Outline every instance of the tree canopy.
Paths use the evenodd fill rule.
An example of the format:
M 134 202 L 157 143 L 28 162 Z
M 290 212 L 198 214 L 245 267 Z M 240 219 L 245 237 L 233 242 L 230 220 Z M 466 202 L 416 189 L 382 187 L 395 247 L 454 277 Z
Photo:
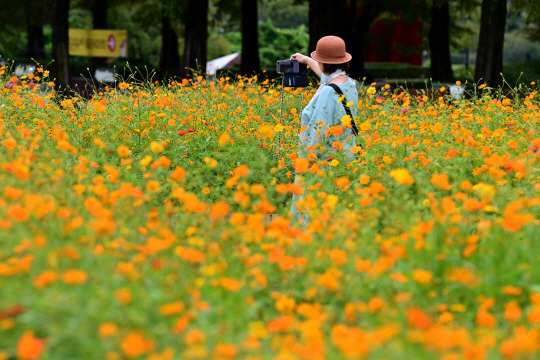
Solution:
M 129 59 L 91 61 L 80 57 L 70 57 L 69 64 L 76 68 L 72 73 L 78 73 L 78 68 L 101 65 L 107 66 L 127 60 L 132 63 L 179 71 L 187 67 L 203 66 L 207 60 L 239 51 L 244 54 L 246 61 L 241 70 L 245 72 L 256 72 L 263 68 L 274 68 L 276 60 L 286 58 L 294 52 L 308 53 L 314 49 L 317 40 L 324 35 L 333 34 L 344 38 L 353 57 L 351 75 L 359 79 L 365 74 L 364 65 L 365 51 L 384 51 L 366 48 L 373 39 L 372 28 L 379 22 L 392 25 L 398 21 L 423 23 L 421 30 L 422 43 L 415 50 L 399 44 L 387 44 L 390 48 L 400 51 L 425 51 L 431 56 L 428 62 L 433 80 L 450 81 L 454 78 L 451 67 L 459 56 L 466 56 L 466 64 L 476 67 L 475 78 L 499 84 L 495 79 L 502 69 L 504 62 L 530 59 L 540 55 L 540 2 L 535 0 L 402 0 L 375 1 L 365 0 L 229 0 L 190 1 L 185 0 L 70 0 L 67 25 L 72 28 L 107 28 L 126 29 L 128 33 Z M 53 47 L 54 28 L 60 20 L 51 9 L 56 9 L 58 4 L 65 4 L 66 0 L 30 0 L 23 3 L 0 0 L 0 7 L 11 11 L 0 11 L 0 53 L 3 57 L 27 62 L 31 59 L 47 63 L 58 54 L 58 46 Z M 500 4 L 497 9 L 486 11 L 488 4 Z M 500 19 L 494 26 L 493 19 Z M 494 73 L 488 77 L 486 71 Z

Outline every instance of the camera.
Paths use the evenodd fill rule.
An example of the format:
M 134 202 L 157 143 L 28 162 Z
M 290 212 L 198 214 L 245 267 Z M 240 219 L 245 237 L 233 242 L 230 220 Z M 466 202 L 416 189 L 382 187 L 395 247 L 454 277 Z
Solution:
M 307 87 L 308 83 L 307 70 L 307 65 L 294 60 L 278 60 L 277 63 L 277 72 L 284 75 L 283 81 L 284 87 Z

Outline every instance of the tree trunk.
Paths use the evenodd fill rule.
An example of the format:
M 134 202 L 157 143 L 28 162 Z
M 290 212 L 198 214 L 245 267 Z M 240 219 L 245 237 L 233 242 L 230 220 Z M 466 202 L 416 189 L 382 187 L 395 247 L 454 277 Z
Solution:
M 349 25 L 347 27 L 353 30 L 345 34 L 344 38 L 346 42 L 348 51 L 353 56 L 350 65 L 349 76 L 367 84 L 371 84 L 374 80 L 372 74 L 366 71 L 363 56 L 365 37 L 370 30 L 371 26 L 382 11 L 382 1 L 368 2 L 364 2 L 363 6 L 358 7 L 358 1 L 352 0 L 347 12 Z
M 453 82 L 454 78 L 452 70 L 450 52 L 450 40 L 449 27 L 450 23 L 449 8 L 449 4 L 446 0 L 444 3 L 434 3 L 431 8 L 431 26 L 429 32 L 429 41 L 431 65 L 430 68 L 430 76 L 433 81 Z
M 45 47 L 43 29 L 43 24 L 32 24 L 30 19 L 28 19 L 27 30 L 28 39 L 27 44 L 26 57 L 30 59 L 45 59 Z
M 178 37 L 175 31 L 172 27 L 169 19 L 165 10 L 162 10 L 162 42 L 161 49 L 160 68 L 174 68 L 178 69 L 180 66 L 180 59 L 179 52 Z
M 206 72 L 207 50 L 207 45 L 208 31 L 207 27 L 208 23 L 208 13 L 209 5 L 208 0 L 198 0 L 196 1 L 188 1 L 188 5 L 185 17 L 185 27 L 184 66 L 184 75 L 190 75 L 193 70 L 204 73 Z
M 479 81 L 484 82 L 491 87 L 497 87 L 503 84 L 501 75 L 503 68 L 503 45 L 505 30 L 507 11 L 507 0 L 482 0 L 481 23 L 476 62 L 475 77 L 475 81 Z
M 28 6 L 24 6 L 24 14 L 26 17 L 27 32 L 26 57 L 29 59 L 37 59 L 44 60 L 45 56 L 45 45 L 43 27 L 45 17 L 43 13 L 43 5 L 40 1 L 39 3 L 31 2 Z
M 69 29 L 68 19 L 70 4 L 70 0 L 53 0 L 52 7 L 52 57 L 54 61 L 52 68 L 57 90 L 65 90 L 69 85 L 70 78 L 69 73 L 69 57 L 68 48 L 69 44 L 68 35 L 68 27 Z
M 366 84 L 373 81 L 372 75 L 366 72 L 363 57 L 364 36 L 369 30 L 371 25 L 382 10 L 381 2 L 362 2 L 364 6 L 358 6 L 360 2 L 357 0 L 336 0 L 332 1 L 322 0 L 310 0 L 309 13 L 309 27 L 310 39 L 309 52 L 314 51 L 318 40 L 322 37 L 328 35 L 335 35 L 340 37 L 345 41 L 347 50 L 352 56 L 348 73 L 352 78 L 361 80 L 365 79 Z
M 309 17 L 308 21 L 310 38 L 309 49 L 310 52 L 315 50 L 318 40 L 323 37 L 329 35 L 334 35 L 344 38 L 351 29 L 347 27 L 348 23 L 346 19 L 342 18 L 347 14 L 347 0 L 335 0 L 331 1 L 325 0 L 310 0 L 309 5 Z
M 260 71 L 259 46 L 258 37 L 258 23 L 257 0 L 242 0 L 242 53 L 241 72 L 244 74 L 258 74 Z
M 108 4 L 108 0 L 93 0 L 91 7 L 92 17 L 93 29 L 108 29 L 108 21 L 107 16 Z M 97 68 L 106 66 L 107 62 L 107 58 L 101 57 L 93 57 L 92 62 L 93 66 Z
M 91 7 L 92 17 L 93 29 L 108 29 L 107 9 L 108 11 L 108 0 L 93 0 Z

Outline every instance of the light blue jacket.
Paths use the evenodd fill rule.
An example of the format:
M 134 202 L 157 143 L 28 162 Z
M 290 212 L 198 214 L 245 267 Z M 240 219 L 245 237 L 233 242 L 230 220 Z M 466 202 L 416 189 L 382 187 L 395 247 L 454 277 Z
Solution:
M 335 141 L 341 142 L 344 153 L 351 161 L 355 156 L 349 149 L 356 145 L 356 140 L 351 128 L 342 126 L 344 131 L 342 135 L 338 136 L 331 135 L 329 136 L 325 135 L 328 129 L 341 124 L 341 118 L 346 114 L 343 104 L 349 102 L 353 102 L 349 107 L 352 113 L 354 119 L 356 116 L 356 110 L 358 106 L 358 94 L 355 81 L 349 77 L 347 83 L 341 84 L 337 84 L 347 98 L 342 103 L 338 102 L 339 96 L 332 87 L 325 85 L 328 77 L 323 74 L 321 78 L 321 85 L 307 106 L 303 109 L 301 119 L 301 130 L 299 142 L 299 157 L 304 158 L 308 158 L 310 152 L 314 151 L 320 159 L 327 157 L 333 157 L 332 152 L 340 150 L 333 145 Z
M 349 150 L 356 145 L 356 140 L 351 127 L 344 127 L 341 123 L 341 119 L 346 113 L 343 103 L 338 102 L 340 95 L 336 93 L 332 87 L 324 85 L 329 77 L 323 74 L 321 78 L 321 85 L 307 106 L 303 109 L 301 119 L 301 131 L 299 137 L 299 145 L 298 156 L 305 159 L 309 158 L 309 153 L 314 152 L 319 159 L 327 159 L 330 157 L 336 157 L 336 151 L 340 151 L 335 146 L 337 140 L 341 145 L 343 155 L 349 160 L 353 160 L 356 155 Z M 348 78 L 348 82 L 343 84 L 337 84 L 347 98 L 343 100 L 344 103 L 353 102 L 349 107 L 354 119 L 357 114 L 356 110 L 358 106 L 358 93 L 354 79 Z M 309 221 L 307 214 L 299 214 L 296 202 L 303 198 L 302 196 L 293 195 L 291 207 L 291 213 L 295 219 L 304 218 L 306 222 Z M 338 136 L 330 135 L 326 135 L 327 130 L 335 126 L 342 126 L 343 130 L 342 134 Z M 295 176 L 295 183 L 302 184 L 301 177 Z

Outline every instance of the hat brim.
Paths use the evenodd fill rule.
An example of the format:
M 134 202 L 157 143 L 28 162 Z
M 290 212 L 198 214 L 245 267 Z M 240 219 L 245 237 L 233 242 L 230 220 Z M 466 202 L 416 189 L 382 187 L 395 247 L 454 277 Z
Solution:
M 338 57 L 340 58 L 324 56 L 320 54 L 319 54 L 315 51 L 313 51 L 310 56 L 315 60 L 321 63 L 330 64 L 340 64 L 348 62 L 353 58 L 350 54 L 346 52 L 344 57 Z

